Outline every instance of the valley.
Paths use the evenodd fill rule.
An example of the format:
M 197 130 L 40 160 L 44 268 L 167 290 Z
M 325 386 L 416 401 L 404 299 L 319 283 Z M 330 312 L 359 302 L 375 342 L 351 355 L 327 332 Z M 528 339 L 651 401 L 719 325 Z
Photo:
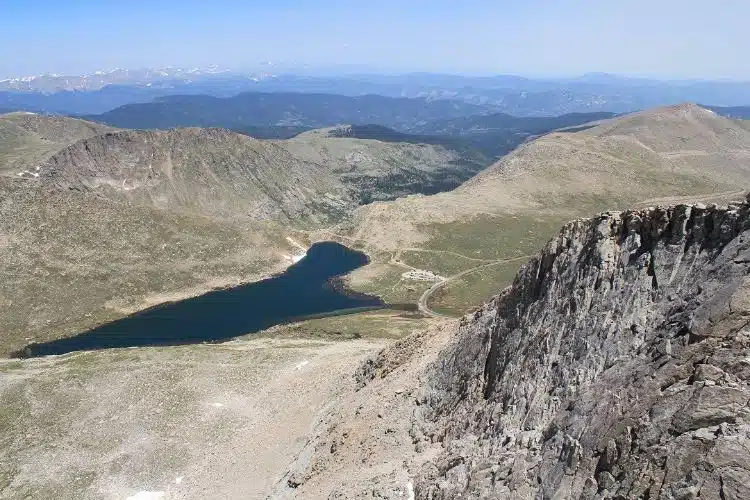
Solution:
M 425 314 L 462 315 L 511 282 L 517 268 L 567 220 L 605 210 L 697 199 L 730 201 L 742 193 L 735 187 L 747 183 L 750 130 L 740 123 L 693 105 L 680 105 L 597 122 L 583 131 L 549 133 L 525 144 L 484 171 L 480 160 L 441 145 L 359 138 L 362 128 L 336 127 L 307 132 L 286 140 L 259 140 L 221 129 L 177 129 L 165 131 L 116 130 L 72 119 L 13 113 L 0 117 L 0 125 L 15 142 L 5 142 L 7 178 L 0 177 L 2 192 L 2 303 L 10 309 L 1 319 L 6 352 L 78 333 L 160 302 L 201 294 L 214 288 L 255 281 L 286 267 L 295 250 L 287 239 L 291 236 L 307 244 L 331 239 L 366 252 L 373 262 L 345 278 L 354 291 L 377 294 L 388 302 L 419 304 Z M 414 269 L 432 272 L 435 279 L 411 279 L 404 274 Z M 20 168 L 33 170 L 35 175 L 20 180 Z M 445 190 L 460 185 L 456 190 L 424 196 L 419 193 Z M 32 162 L 19 165 L 12 155 Z M 82 300 L 67 302 L 70 292 Z
M 123 130 L 69 118 L 22 113 L 0 115 L 3 161 L 0 184 L 3 219 L 1 226 L 0 303 L 10 311 L 0 318 L 4 352 L 15 351 L 31 343 L 43 343 L 83 332 L 155 304 L 198 295 L 218 288 L 256 281 L 284 269 L 295 251 L 287 239 L 291 235 L 310 244 L 328 239 L 358 246 L 358 242 L 346 239 L 345 222 L 356 208 L 415 194 L 430 194 L 453 189 L 484 168 L 488 158 L 471 148 L 424 136 L 394 135 L 384 128 L 341 126 L 310 131 L 285 140 L 260 140 L 222 129 Z M 384 301 L 416 303 L 432 282 L 403 282 L 386 263 L 384 276 L 363 280 L 356 291 L 374 292 L 381 283 L 391 289 Z M 472 258 L 501 260 L 505 255 L 485 257 L 467 254 L 466 262 L 453 262 L 446 253 L 440 261 L 420 259 L 412 249 L 403 260 L 412 267 L 450 276 L 466 269 Z M 377 265 L 390 258 L 381 249 L 367 245 Z M 421 255 L 439 256 L 440 248 L 425 248 Z M 72 304 L 67 297 L 79 297 Z
M 387 199 L 420 189 L 438 189 L 457 184 L 481 167 L 461 161 L 458 153 L 438 146 L 382 142 L 335 136 L 327 129 L 285 141 L 262 141 L 222 129 L 178 129 L 170 131 L 129 131 L 104 129 L 100 135 L 82 136 L 72 144 L 52 132 L 60 130 L 75 131 L 78 120 L 15 113 L 0 117 L 7 129 L 38 127 L 40 122 L 63 123 L 70 120 L 70 126 L 51 128 L 41 161 L 21 167 L 12 162 L 0 178 L 0 256 L 0 304 L 9 311 L 0 318 L 3 352 L 13 351 L 33 342 L 46 342 L 79 333 L 151 305 L 205 293 L 215 288 L 256 281 L 286 268 L 298 250 L 288 238 L 300 231 L 330 225 L 366 199 Z M 35 147 L 40 140 L 29 134 L 18 140 Z M 35 175 L 20 175 L 19 168 L 30 169 Z
M 682 105 L 651 110 L 605 121 L 584 131 L 552 133 L 523 145 L 455 190 L 428 197 L 406 197 L 387 204 L 373 204 L 357 208 L 351 218 L 339 224 L 334 231 L 357 243 L 375 258 L 371 267 L 353 272 L 352 283 L 355 289 L 372 290 L 367 284 L 361 285 L 356 275 L 364 273 L 380 287 L 403 289 L 404 285 L 390 260 L 402 250 L 414 247 L 440 253 L 440 262 L 430 263 L 439 270 L 465 271 L 475 267 L 470 259 L 505 261 L 530 254 L 540 247 L 568 220 L 604 211 L 623 209 L 638 205 L 701 200 L 726 202 L 741 198 L 743 191 L 735 188 L 747 184 L 750 173 L 750 135 L 741 123 L 720 116 L 694 105 Z M 435 307 L 452 314 L 463 314 L 510 283 L 521 262 L 510 261 L 489 267 L 482 273 L 465 273 L 434 297 Z M 424 266 L 424 255 L 407 251 L 399 255 L 404 263 L 419 268 Z
M 132 329 L 144 342 L 95 346 L 132 348 L 51 350 L 64 355 L 0 361 L 1 497 L 132 498 L 148 491 L 166 498 L 246 497 L 317 498 L 322 490 L 348 499 L 372 490 L 389 499 L 410 494 L 451 498 L 470 475 L 482 495 L 488 492 L 484 465 L 446 466 L 480 454 L 456 422 L 443 418 L 454 403 L 468 423 L 473 412 L 490 422 L 493 410 L 480 405 L 482 383 L 503 395 L 511 391 L 498 378 L 486 383 L 481 372 L 491 349 L 536 349 L 521 336 L 505 346 L 487 326 L 519 304 L 554 299 L 534 297 L 536 278 L 558 295 L 556 279 L 573 288 L 579 262 L 599 318 L 607 314 L 608 288 L 594 288 L 596 271 L 610 261 L 605 248 L 599 261 L 591 249 L 610 244 L 618 256 L 627 252 L 618 236 L 597 227 L 627 225 L 646 243 L 651 232 L 616 211 L 642 206 L 639 217 L 658 229 L 657 248 L 668 248 L 680 209 L 652 208 L 679 203 L 732 203 L 733 209 L 695 206 L 717 220 L 711 228 L 687 231 L 710 242 L 692 258 L 708 266 L 722 258 L 711 245 L 739 245 L 745 222 L 744 186 L 750 185 L 750 126 L 689 103 L 620 116 L 596 116 L 593 123 L 565 118 L 555 122 L 566 130 L 524 128 L 510 153 L 495 161 L 479 149 L 438 136 L 372 126 L 331 124 L 284 139 L 260 139 L 224 128 L 122 129 L 69 118 L 14 113 L 0 116 L 1 145 L 0 180 L 0 347 L 7 354 L 33 344 L 64 345 L 75 335 L 92 330 L 112 340 L 113 328 L 150 306 L 195 296 L 179 334 L 194 331 L 197 340 L 229 340 L 222 343 L 136 347 L 166 341 L 138 323 Z M 324 242 L 337 242 L 370 258 L 368 265 L 339 268 L 315 283 L 315 295 L 328 276 L 342 274 L 347 288 L 388 302 L 414 304 L 415 311 L 384 310 L 235 329 L 221 337 L 226 320 L 202 313 L 194 304 L 220 296 L 230 303 L 226 289 L 299 269 Z M 281 299 L 265 288 L 257 297 L 222 313 L 235 319 L 288 300 L 314 314 L 312 292 Z M 636 299 L 662 309 L 666 299 L 645 292 L 647 265 L 613 272 Z M 565 305 L 590 299 L 560 297 L 550 318 L 538 314 L 533 320 L 563 327 L 558 347 L 584 333 L 585 321 L 564 325 Z M 515 412 L 503 424 L 513 442 L 555 447 L 546 435 L 515 428 Z M 660 283 L 670 268 L 693 279 L 680 260 L 654 252 Z M 550 358 L 544 370 L 555 374 L 555 395 L 573 378 Z M 579 491 L 579 484 L 562 487 L 550 468 L 539 472 L 545 487 Z M 533 399 L 546 426 L 559 403 Z M 513 489 L 529 495 L 537 484 L 515 477 Z M 648 349 L 659 350 L 658 332 L 649 330 Z M 533 380 L 533 368 L 511 372 L 521 380 Z M 596 360 L 586 368 L 593 380 L 602 373 Z M 524 451 L 487 434 L 516 456 Z M 589 444 L 581 453 L 591 470 Z M 632 488 L 613 473 L 621 488 Z M 566 361 L 581 353 L 564 352 Z
M 0 9 L 0 500 L 750 500 L 750 67 L 748 63 L 750 2 L 602 1 L 356 1 L 66 2 L 8 0 Z

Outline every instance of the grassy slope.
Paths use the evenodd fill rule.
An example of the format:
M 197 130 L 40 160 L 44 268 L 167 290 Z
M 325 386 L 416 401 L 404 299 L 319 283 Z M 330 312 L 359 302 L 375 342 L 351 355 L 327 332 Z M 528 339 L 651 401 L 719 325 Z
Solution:
M 48 340 L 75 333 L 138 308 L 175 297 L 197 293 L 210 287 L 258 279 L 284 264 L 283 253 L 290 254 L 294 251 L 284 239 L 284 231 L 269 224 L 237 225 L 196 216 L 172 213 L 130 204 L 117 203 L 91 195 L 35 188 L 18 188 L 22 181 L 4 181 L 0 180 L 0 307 L 4 312 L 0 317 L 1 347 L 4 352 L 24 345 L 31 340 Z
M 591 129 L 573 133 L 553 133 L 527 144 L 452 192 L 428 197 L 413 197 L 360 208 L 351 219 L 337 227 L 341 235 L 360 241 L 366 248 L 377 249 L 391 256 L 401 253 L 404 263 L 416 267 L 432 265 L 431 270 L 462 268 L 465 258 L 502 260 L 529 254 L 547 240 L 567 220 L 607 210 L 627 208 L 643 200 L 660 199 L 665 203 L 678 197 L 683 201 L 700 198 L 708 199 L 739 195 L 750 183 L 750 135 L 746 126 L 691 105 L 683 105 L 654 110 L 611 120 Z M 436 293 L 430 303 L 433 307 L 458 313 L 467 311 L 507 285 L 520 262 L 503 264 L 494 279 L 488 280 L 488 268 L 475 275 L 468 274 Z M 423 257 L 401 250 L 415 247 L 444 252 L 442 262 L 426 263 Z M 405 286 L 403 281 L 392 272 L 390 280 L 371 272 L 382 288 Z
M 381 349 L 386 341 L 425 328 L 434 321 L 382 312 L 323 319 L 276 327 L 267 332 L 220 344 L 106 350 L 35 359 L 0 361 L 0 464 L 0 497 L 74 499 L 127 498 L 141 491 L 166 491 L 169 498 L 257 498 L 265 496 L 306 441 L 307 432 L 330 397 L 352 384 L 351 375 L 365 358 Z

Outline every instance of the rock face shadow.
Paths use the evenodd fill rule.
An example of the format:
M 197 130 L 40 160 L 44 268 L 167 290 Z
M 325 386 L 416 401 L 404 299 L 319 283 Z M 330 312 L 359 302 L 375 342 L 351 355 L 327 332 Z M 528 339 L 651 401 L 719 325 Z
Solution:
M 225 341 L 241 335 L 257 332 L 275 325 L 314 315 L 319 316 L 353 309 L 386 307 L 385 303 L 377 297 L 360 294 L 348 293 L 335 285 L 331 280 L 369 263 L 367 255 L 334 242 L 322 242 L 312 245 L 305 257 L 280 274 L 262 281 L 228 289 L 214 291 L 197 297 L 153 307 L 72 337 L 44 343 L 31 344 L 10 356 L 15 357 L 30 357 L 68 353 L 73 351 L 145 346 L 188 344 Z

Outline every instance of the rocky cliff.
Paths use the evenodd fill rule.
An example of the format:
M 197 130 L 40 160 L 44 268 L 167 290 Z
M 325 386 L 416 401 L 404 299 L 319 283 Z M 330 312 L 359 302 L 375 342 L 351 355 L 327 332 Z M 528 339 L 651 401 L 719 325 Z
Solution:
M 421 472 L 416 489 L 419 497 L 436 498 L 504 496 L 511 497 L 576 497 L 750 498 L 750 386 L 750 331 L 746 328 L 750 320 L 750 253 L 748 204 L 722 209 L 698 205 L 609 214 L 568 225 L 518 274 L 512 287 L 461 325 L 460 340 L 444 354 L 432 371 L 421 416 L 415 423 L 422 434 L 444 442 L 444 453 Z
M 310 443 L 317 453 L 296 464 L 286 481 L 307 494 L 306 482 L 322 488 L 326 474 L 337 475 L 343 485 L 334 495 L 430 498 L 750 498 L 750 279 L 750 208 L 746 202 L 723 208 L 699 205 L 613 213 L 568 224 L 518 274 L 512 286 L 463 321 L 439 354 L 412 378 L 410 386 L 400 374 L 419 361 L 398 361 L 403 369 L 380 370 L 378 366 L 392 366 L 393 349 L 363 368 L 359 375 L 360 387 L 346 404 L 366 421 L 371 398 L 379 398 L 370 436 L 359 436 L 342 409 L 339 419 L 328 417 L 326 430 Z M 408 454 L 386 462 L 388 451 L 369 444 L 373 438 L 410 441 Z M 346 459 L 362 468 L 380 460 L 379 468 L 356 472 L 358 484 L 346 486 Z

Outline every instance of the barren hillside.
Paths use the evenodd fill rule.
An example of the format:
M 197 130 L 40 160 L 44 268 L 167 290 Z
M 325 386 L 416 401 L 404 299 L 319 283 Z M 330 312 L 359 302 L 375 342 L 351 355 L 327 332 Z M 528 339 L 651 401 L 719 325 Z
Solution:
M 47 116 L 24 112 L 14 112 L 0 115 L 0 175 L 15 176 L 22 174 L 26 171 L 30 171 L 26 176 L 31 177 L 35 167 L 57 151 L 79 140 L 117 129 L 108 126 L 67 117 Z
M 106 196 L 173 211 L 181 211 L 228 218 L 262 220 L 272 219 L 292 220 L 313 216 L 325 217 L 352 207 L 351 195 L 332 173 L 321 165 L 299 159 L 274 142 L 258 140 L 222 129 L 176 129 L 168 131 L 125 131 L 101 135 L 81 141 L 57 153 L 41 166 L 38 180 L 66 188 L 79 188 L 101 193 Z

